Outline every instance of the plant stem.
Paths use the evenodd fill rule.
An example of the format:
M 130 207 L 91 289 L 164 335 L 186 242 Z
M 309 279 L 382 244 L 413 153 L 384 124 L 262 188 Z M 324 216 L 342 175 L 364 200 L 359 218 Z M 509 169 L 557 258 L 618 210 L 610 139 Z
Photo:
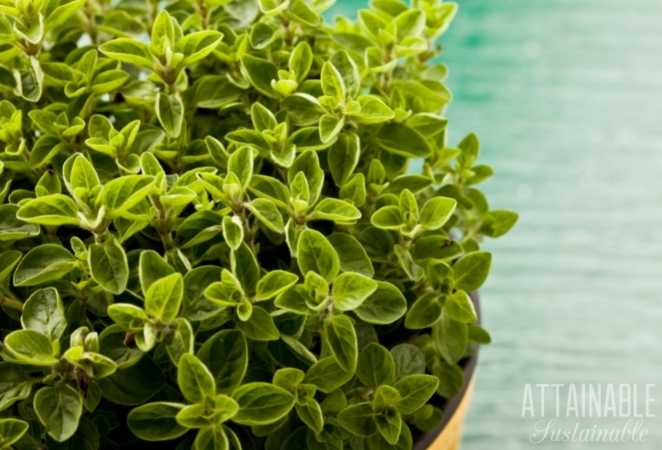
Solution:
M 18 311 L 22 311 L 23 309 L 23 303 L 16 299 L 4 296 L 0 296 L 0 306 L 2 306 L 10 308 Z

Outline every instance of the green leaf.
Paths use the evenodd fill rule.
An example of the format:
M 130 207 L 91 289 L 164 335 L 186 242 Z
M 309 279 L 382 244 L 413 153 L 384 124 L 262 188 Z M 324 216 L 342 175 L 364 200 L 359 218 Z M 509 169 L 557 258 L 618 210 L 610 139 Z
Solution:
M 400 436 L 403 422 L 401 418 L 400 413 L 396 410 L 390 408 L 375 417 L 375 421 L 379 433 L 389 445 L 395 445 L 398 441 Z
M 148 319 L 148 318 L 144 310 L 139 307 L 132 304 L 116 303 L 109 306 L 107 312 L 111 319 L 125 331 L 133 333 L 141 332 L 145 323 Z
M 399 207 L 394 205 L 390 205 L 379 208 L 371 217 L 371 224 L 378 228 L 386 230 L 400 230 L 405 224 L 405 222 Z
M 305 373 L 301 369 L 289 367 L 286 367 L 276 370 L 273 376 L 272 381 L 275 385 L 283 388 L 293 393 L 298 389 L 302 388 L 302 400 L 305 395 L 303 395 L 305 384 L 301 385 L 305 377 Z
M 516 223 L 518 219 L 518 214 L 512 211 L 504 210 L 493 210 L 486 214 L 483 220 L 483 224 L 481 226 L 481 232 L 490 237 L 495 238 L 502 236 L 508 232 Z
M 331 114 L 325 114 L 320 118 L 319 125 L 319 131 L 320 139 L 323 144 L 327 144 L 333 142 L 337 137 L 342 130 L 345 124 L 344 117 Z
M 316 220 L 327 220 L 344 223 L 353 222 L 361 218 L 361 213 L 355 206 L 348 202 L 334 198 L 327 197 L 323 199 L 317 204 L 312 213 L 311 219 Z
M 275 233 L 282 234 L 284 231 L 284 225 L 282 216 L 276 205 L 272 200 L 265 198 L 258 198 L 253 200 L 245 205 L 260 222 L 262 224 Z
M 165 52 L 164 46 L 172 47 L 182 39 L 182 32 L 178 22 L 167 10 L 161 10 L 153 21 L 151 32 L 151 42 L 152 40 L 151 50 L 159 52 Z
M 448 399 L 460 391 L 464 383 L 464 373 L 461 367 L 456 364 L 451 364 L 440 358 L 437 358 L 431 368 L 431 373 L 438 378 L 440 382 L 437 391 L 438 394 Z
M 287 414 L 293 407 L 296 399 L 287 391 L 270 383 L 258 382 L 243 384 L 233 392 L 232 396 L 239 405 L 239 412 L 234 416 L 232 420 L 241 425 L 253 426 L 262 425 L 268 425 L 277 422 Z
M 232 398 L 222 394 L 212 396 L 203 402 L 188 406 L 180 411 L 177 415 L 177 420 L 180 424 L 189 428 L 200 428 L 225 422 L 235 416 L 239 409 L 239 405 Z
M 304 315 L 309 314 L 308 302 L 312 301 L 311 296 L 306 287 L 302 285 L 297 285 L 280 294 L 276 299 L 274 303 L 279 309 L 297 314 Z
M 468 343 L 468 328 L 466 324 L 457 321 L 451 318 L 445 311 L 438 322 L 434 324 L 432 331 L 432 335 L 437 348 L 448 363 L 456 363 L 464 356 Z
M 192 448 L 195 450 L 226 450 L 230 448 L 229 440 L 224 428 L 218 424 L 210 427 L 204 428 L 198 431 Z
M 252 123 L 256 130 L 261 131 L 267 130 L 271 130 L 277 127 L 278 123 L 277 119 L 272 112 L 259 102 L 255 102 L 251 107 L 250 114 Z
M 341 77 L 344 83 L 350 97 L 355 97 L 360 93 L 362 82 L 361 76 L 359 68 L 354 60 L 347 50 L 343 49 L 335 52 L 331 60 Z M 363 50 L 362 48 L 359 52 Z
M 450 218 L 455 210 L 457 203 L 455 199 L 444 197 L 433 197 L 425 203 L 420 213 L 419 222 L 424 229 L 429 230 L 435 230 L 441 228 Z
M 323 113 L 323 110 L 317 98 L 309 94 L 303 93 L 294 93 L 284 99 L 283 104 L 295 125 L 308 127 L 317 125 L 320 117 Z
M 14 77 L 14 94 L 24 99 L 29 102 L 38 102 L 41 98 L 44 86 L 44 74 L 41 68 L 39 61 L 36 57 L 32 56 L 28 59 L 29 63 L 20 68 L 15 68 L 11 71 Z M 18 27 L 14 26 L 15 33 Z M 38 38 L 35 42 L 37 42 L 42 38 Z
M 98 353 L 90 351 L 86 351 L 82 345 L 71 346 L 61 357 L 71 364 L 81 369 L 93 379 L 98 380 L 112 375 L 117 369 L 118 365 L 111 359 Z
M 0 420 L 0 448 L 12 448 L 11 446 L 20 440 L 29 428 L 29 424 L 23 420 L 12 418 L 4 418 Z
M 145 310 L 148 315 L 154 318 L 167 322 L 174 320 L 177 316 L 181 306 L 183 295 L 183 276 L 179 273 L 173 273 L 152 283 L 145 294 Z
M 397 405 L 400 400 L 400 395 L 396 388 L 389 385 L 382 384 L 375 389 L 372 400 L 373 409 L 380 412 L 382 414 L 389 414 L 392 407 Z
M 195 322 L 211 318 L 218 315 L 218 306 L 209 301 L 204 295 L 205 288 L 209 286 L 219 278 L 220 269 L 218 266 L 202 265 L 190 270 L 184 277 L 184 295 L 182 309 L 182 315 Z
M 320 404 L 313 398 L 309 398 L 303 401 L 298 401 L 295 406 L 297 414 L 301 421 L 307 425 L 312 430 L 317 433 L 321 433 L 324 425 L 324 416 Z
M 333 283 L 332 290 L 332 295 L 335 308 L 341 311 L 350 311 L 359 308 L 367 298 L 377 290 L 378 286 L 377 282 L 366 276 L 358 273 L 346 272 L 338 276 Z
M 462 248 L 458 243 L 441 234 L 426 234 L 416 239 L 411 249 L 411 253 L 415 260 L 421 260 L 429 258 L 435 260 L 448 260 L 459 256 L 463 253 Z M 443 261 L 442 264 L 450 269 Z M 440 269 L 442 267 L 438 265 Z
M 232 173 L 236 176 L 244 190 L 247 188 L 251 181 L 253 174 L 254 159 L 253 150 L 248 146 L 243 146 L 232 153 L 228 159 L 228 173 Z
M 343 132 L 339 135 L 337 140 L 329 149 L 327 155 L 327 159 L 329 170 L 336 185 L 342 187 L 350 178 L 357 166 L 360 158 L 361 149 L 359 136 L 354 133 Z
M 139 331 L 134 337 L 137 348 L 146 353 L 152 350 L 157 343 L 159 329 L 157 327 L 153 322 L 149 321 L 145 321 L 142 327 Z
M 242 222 L 239 216 L 233 215 L 232 217 L 228 216 L 224 216 L 222 222 L 223 236 L 229 247 L 233 250 L 237 250 L 243 242 L 244 234 Z
M 142 440 L 149 441 L 165 441 L 175 439 L 185 434 L 189 429 L 180 425 L 176 420 L 176 415 L 186 406 L 177 403 L 167 402 L 151 402 L 135 408 L 128 414 L 127 419 L 128 426 L 132 433 Z
M 39 179 L 35 187 L 35 194 L 39 197 L 47 195 L 61 192 L 61 184 L 59 178 L 56 174 L 49 172 L 45 172 Z
M 185 65 L 191 65 L 202 60 L 212 53 L 217 46 L 221 41 L 223 36 L 220 32 L 212 30 L 203 30 L 185 35 L 182 39 L 177 42 L 177 49 L 182 52 L 185 56 L 183 63 Z
M 467 293 L 463 290 L 459 290 L 448 296 L 444 307 L 448 315 L 454 320 L 467 324 L 475 322 L 477 319 L 477 315 L 472 301 Z
M 86 157 L 79 153 L 76 153 L 66 160 L 63 166 L 63 177 L 68 190 L 77 199 L 84 201 L 91 195 L 100 184 L 100 179 L 92 163 Z
M 147 292 L 149 288 L 154 282 L 175 272 L 171 265 L 167 263 L 163 257 L 153 250 L 145 250 L 140 253 L 139 262 L 139 274 L 140 284 L 143 294 Z
M 347 233 L 341 233 L 335 232 L 327 238 L 331 244 L 336 250 L 339 256 L 341 270 L 347 272 L 356 272 L 369 277 L 373 277 L 375 272 L 371 261 L 363 245 L 353 236 Z
M 102 244 L 92 243 L 89 249 L 88 260 L 91 276 L 102 288 L 111 293 L 116 295 L 121 293 L 126 289 L 129 277 L 129 270 L 127 257 L 122 246 L 117 239 L 113 237 Z
M 259 150 L 265 151 L 270 148 L 270 144 L 263 133 L 253 129 L 241 128 L 230 132 L 224 137 L 233 144 L 251 146 Z
M 15 241 L 36 236 L 40 234 L 40 227 L 36 224 L 25 223 L 17 218 L 18 207 L 12 204 L 0 205 L 0 242 Z
M 37 366 L 48 367 L 52 366 L 58 362 L 59 346 L 58 341 L 52 341 L 44 334 L 31 329 L 13 331 L 5 336 L 4 343 L 4 349 L 12 359 L 19 363 Z
M 290 184 L 290 189 L 294 192 L 295 190 L 292 185 L 296 177 L 301 173 L 303 176 L 309 188 L 309 204 L 314 204 L 320 196 L 323 188 L 325 175 L 321 168 L 319 158 L 317 152 L 308 150 L 302 153 L 296 158 L 288 172 L 288 181 Z
M 413 414 L 417 410 L 427 403 L 437 389 L 439 382 L 438 378 L 432 375 L 422 374 L 412 374 L 404 377 L 395 383 L 394 386 L 400 394 L 400 400 L 397 406 L 399 411 L 405 415 Z
M 399 379 L 407 375 L 426 373 L 426 364 L 424 352 L 414 345 L 407 343 L 403 343 L 397 345 L 391 349 L 391 353 L 395 362 L 396 370 L 396 378 Z
M 352 114 L 357 122 L 363 124 L 376 124 L 389 121 L 395 117 L 394 111 L 379 97 L 375 95 L 363 95 L 358 98 L 358 102 L 360 106 L 360 110 L 357 112 Z
M 156 97 L 155 111 L 159 122 L 170 138 L 177 138 L 181 133 L 184 120 L 184 105 L 181 97 L 178 93 L 170 94 L 159 92 Z
M 254 293 L 260 275 L 258 262 L 253 252 L 246 243 L 242 243 L 242 245 L 235 251 L 231 253 L 231 267 L 233 273 L 239 281 L 245 292 L 250 294 Z
M 130 347 L 124 342 L 126 335 L 125 331 L 118 324 L 114 324 L 106 327 L 99 336 L 99 352 L 113 360 L 117 365 L 119 370 L 130 367 L 140 361 L 143 355 L 139 349 Z
M 208 399 L 204 402 L 186 406 L 177 413 L 176 417 L 177 423 L 186 428 L 202 428 L 210 426 L 213 422 L 212 412 L 210 405 L 212 401 Z
M 242 74 L 245 76 L 253 87 L 262 94 L 270 97 L 274 97 L 277 95 L 272 87 L 272 80 L 279 80 L 277 69 L 275 65 L 269 61 L 264 59 L 249 55 L 244 55 L 240 60 Z
M 249 38 L 252 47 L 256 49 L 266 49 L 272 44 L 277 37 L 276 28 L 272 24 L 264 22 L 256 22 L 251 28 Z
M 314 27 L 320 26 L 321 18 L 316 8 L 302 0 L 293 0 L 290 5 L 288 11 L 292 16 L 294 20 L 304 25 Z
M 24 329 L 30 329 L 36 331 L 49 337 L 50 341 L 58 341 L 66 330 L 67 325 L 63 303 L 60 298 L 59 292 L 52 287 L 35 290 L 23 305 L 23 310 L 21 316 L 21 323 Z
M 416 131 L 401 123 L 393 123 L 382 127 L 377 136 L 377 142 L 383 149 L 394 154 L 412 158 L 425 157 L 429 155 L 431 150 L 427 141 Z
M 478 251 L 469 253 L 462 257 L 452 266 L 455 274 L 455 285 L 456 289 L 461 289 L 470 292 L 477 290 L 485 281 L 489 273 L 491 262 L 491 254 L 487 252 L 482 252 Z
M 98 49 L 107 56 L 118 61 L 136 65 L 140 67 L 152 68 L 152 58 L 147 45 L 136 39 L 130 38 L 119 38 L 103 43 Z
M 363 402 L 350 405 L 342 410 L 338 416 L 338 421 L 341 426 L 354 435 L 361 437 L 367 437 L 377 432 L 376 425 L 374 419 L 375 414 L 373 410 L 372 405 L 368 402 Z
M 378 281 L 376 290 L 366 298 L 358 308 L 354 309 L 354 313 L 365 322 L 380 325 L 384 325 L 393 323 L 402 317 L 407 312 L 407 302 L 401 291 L 395 285 L 382 281 Z
M 0 367 L 0 411 L 4 411 L 10 407 L 15 403 L 21 400 L 28 398 L 32 392 L 33 382 L 28 371 L 24 371 L 21 366 L 6 362 L 1 362 Z
M 128 73 L 122 70 L 116 69 L 118 70 L 111 70 L 105 71 L 97 75 L 94 80 L 91 87 L 92 91 L 96 94 L 103 94 L 110 93 L 117 90 L 125 84 L 129 79 Z
M 405 327 L 409 329 L 423 329 L 431 326 L 440 319 L 442 312 L 442 306 L 438 293 L 432 292 L 423 295 L 414 302 L 407 313 L 405 319 Z
M 417 9 L 410 9 L 398 15 L 395 19 L 395 24 L 397 31 L 397 37 L 401 40 L 407 37 L 421 35 L 425 29 L 426 23 L 426 16 L 423 10 Z
M 361 382 L 366 386 L 375 387 L 385 384 L 391 384 L 395 379 L 395 362 L 390 352 L 382 346 L 376 343 L 371 343 L 361 349 L 357 370 L 357 376 Z
M 333 315 L 326 319 L 324 323 L 324 337 L 336 360 L 341 367 L 346 370 L 352 372 L 356 369 L 358 358 L 358 341 L 355 329 L 351 319 L 345 315 Z
M 258 281 L 256 292 L 255 299 L 259 301 L 274 298 L 291 287 L 297 282 L 299 278 L 296 274 L 282 270 L 275 270 L 267 273 Z
M 331 97 L 337 102 L 341 104 L 345 102 L 346 94 L 346 88 L 342 77 L 335 66 L 331 62 L 327 61 L 322 65 L 321 74 L 321 87 L 324 95 Z
M 62 246 L 55 244 L 44 244 L 33 248 L 25 255 L 16 268 L 13 278 L 13 282 L 15 286 L 32 286 L 55 280 L 60 279 L 73 270 L 77 264 L 76 260 L 73 255 Z
M 16 218 L 24 222 L 35 224 L 50 226 L 73 225 L 79 225 L 78 208 L 74 201 L 68 196 L 61 194 L 50 194 L 33 199 L 23 203 L 16 213 Z
M 185 354 L 193 353 L 195 344 L 195 337 L 192 326 L 187 319 L 181 317 L 176 320 L 176 328 L 170 342 L 167 342 L 166 346 L 166 350 L 173 364 L 177 365 L 181 357 Z
M 333 247 L 329 242 L 326 237 L 316 230 L 306 229 L 301 233 L 297 242 L 297 249 L 296 253 L 297 259 L 297 263 L 302 274 L 312 271 L 320 275 L 330 282 L 336 277 L 340 269 L 340 263 L 338 255 Z
M 346 370 L 337 362 L 336 358 L 332 356 L 322 358 L 310 367 L 306 375 L 305 382 L 316 386 L 321 392 L 329 394 L 347 383 L 353 377 L 353 371 Z
M 202 402 L 204 399 L 215 396 L 215 381 L 213 375 L 200 359 L 191 354 L 183 354 L 179 360 L 177 367 L 177 382 L 180 390 L 188 402 L 193 403 Z
M 82 413 L 83 405 L 83 400 L 81 395 L 76 389 L 66 383 L 61 383 L 53 387 L 43 387 L 38 390 L 34 398 L 33 406 L 36 414 L 41 424 L 45 427 L 48 434 L 57 442 L 62 442 L 70 438 L 77 430 Z
M 480 145 L 478 137 L 474 133 L 470 133 L 459 143 L 458 147 L 460 148 L 461 152 L 458 158 L 458 161 L 463 168 L 469 168 L 473 165 L 477 158 L 479 153 Z
M 203 363 L 209 368 L 215 379 L 217 389 L 222 392 L 229 392 L 236 387 L 240 385 L 246 373 L 248 366 L 248 344 L 243 333 L 237 330 L 221 330 L 208 339 L 202 346 L 198 352 L 198 356 Z
M 151 176 L 137 175 L 127 175 L 115 179 L 105 184 L 100 196 L 102 204 L 107 208 L 109 217 L 125 217 L 129 219 L 134 219 L 129 211 L 137 205 L 153 192 L 154 188 L 154 180 Z
M 4 264 L 0 270 L 0 286 L 8 286 L 10 282 L 10 277 L 15 267 L 18 263 L 22 256 L 21 252 L 17 250 L 7 250 L 0 253 L 0 260 L 4 262 Z
M 290 54 L 288 65 L 290 71 L 296 76 L 297 82 L 301 83 L 305 79 L 309 72 L 313 61 L 313 54 L 310 45 L 304 41 L 300 41 L 294 48 Z
M 469 337 L 471 341 L 480 344 L 487 344 L 491 343 L 491 337 L 488 331 L 478 325 L 469 325 Z
M 265 310 L 257 306 L 253 306 L 251 317 L 246 321 L 238 321 L 237 326 L 246 336 L 249 339 L 259 341 L 270 341 L 277 340 L 280 336 L 280 334 L 271 315 Z

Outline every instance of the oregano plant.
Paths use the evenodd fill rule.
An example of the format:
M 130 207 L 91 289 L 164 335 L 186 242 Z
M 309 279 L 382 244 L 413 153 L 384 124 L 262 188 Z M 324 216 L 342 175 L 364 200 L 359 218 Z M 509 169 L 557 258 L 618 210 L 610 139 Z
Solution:
M 438 42 L 455 14 L 456 4 L 439 0 L 375 0 L 354 19 L 324 20 L 333 0 L 119 0 L 1 0 L 0 9 L 0 203 L 0 449 L 231 449 L 410 450 L 418 435 L 439 425 L 442 403 L 462 389 L 464 359 L 491 337 L 479 324 L 472 297 L 488 277 L 492 256 L 480 248 L 481 239 L 503 236 L 518 219 L 514 212 L 492 208 L 477 185 L 492 175 L 491 167 L 478 163 L 479 141 L 472 133 L 456 145 L 448 143 L 445 109 L 450 100 Z

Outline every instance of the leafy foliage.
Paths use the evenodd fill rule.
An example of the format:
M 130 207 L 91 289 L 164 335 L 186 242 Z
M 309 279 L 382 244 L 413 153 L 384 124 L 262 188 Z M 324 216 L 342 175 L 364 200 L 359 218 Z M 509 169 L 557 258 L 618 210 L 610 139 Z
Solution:
M 462 361 L 478 343 L 489 343 L 489 334 L 479 326 L 470 295 L 486 281 L 492 256 L 479 248 L 480 239 L 504 235 L 518 219 L 514 212 L 492 209 L 476 185 L 493 175 L 490 167 L 478 163 L 479 141 L 472 133 L 456 146 L 447 145 L 444 110 L 450 99 L 436 42 L 456 13 L 456 4 L 439 0 L 376 0 L 353 21 L 343 16 L 330 25 L 322 17 L 332 0 L 181 0 L 177 2 L 81 0 L 10 0 L 0 3 L 0 330 L 0 448 L 139 449 L 148 441 L 163 441 L 158 448 L 197 449 L 410 449 L 417 433 L 432 428 L 440 416 L 438 397 L 450 397 L 462 387 Z

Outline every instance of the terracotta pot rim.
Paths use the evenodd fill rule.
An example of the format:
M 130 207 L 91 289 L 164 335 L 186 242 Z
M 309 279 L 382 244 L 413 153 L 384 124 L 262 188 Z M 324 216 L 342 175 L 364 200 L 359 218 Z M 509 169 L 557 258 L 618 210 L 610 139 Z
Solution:
M 446 402 L 442 410 L 442 420 L 438 427 L 431 431 L 427 432 L 420 436 L 415 443 L 414 450 L 425 450 L 431 445 L 444 430 L 457 411 L 462 401 L 467 393 L 474 375 L 478 359 L 478 355 L 479 351 L 477 346 L 471 356 L 467 359 L 463 369 L 464 373 L 464 377 L 462 389 L 453 397 Z M 472 293 L 471 298 L 474 304 L 480 323 L 481 319 L 480 303 L 478 293 Z

